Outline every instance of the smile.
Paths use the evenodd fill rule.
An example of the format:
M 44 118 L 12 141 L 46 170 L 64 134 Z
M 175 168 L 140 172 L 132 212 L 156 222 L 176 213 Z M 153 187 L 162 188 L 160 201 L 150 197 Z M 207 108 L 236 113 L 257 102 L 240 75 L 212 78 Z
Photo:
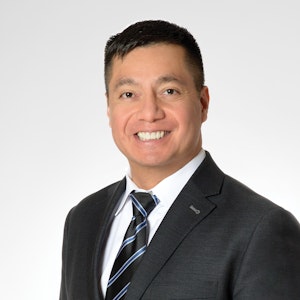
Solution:
M 162 138 L 171 132 L 167 131 L 157 131 L 155 132 L 138 132 L 137 135 L 140 140 L 143 141 L 157 140 Z

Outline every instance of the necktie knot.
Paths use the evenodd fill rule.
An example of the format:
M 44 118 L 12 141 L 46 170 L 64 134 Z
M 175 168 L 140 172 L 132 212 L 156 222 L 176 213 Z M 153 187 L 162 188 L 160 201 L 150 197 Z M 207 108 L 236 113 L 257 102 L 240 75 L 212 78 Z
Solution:
M 133 205 L 133 214 L 135 217 L 139 215 L 141 215 L 145 218 L 148 216 L 158 203 L 159 202 L 156 196 L 146 192 L 132 192 L 130 195 Z

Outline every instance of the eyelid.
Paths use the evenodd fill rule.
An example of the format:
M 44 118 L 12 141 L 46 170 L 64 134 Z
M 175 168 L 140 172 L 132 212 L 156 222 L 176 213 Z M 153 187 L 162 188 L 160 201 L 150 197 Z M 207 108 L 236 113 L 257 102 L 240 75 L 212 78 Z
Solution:
M 166 88 L 168 89 L 164 89 L 163 94 L 168 94 L 169 95 L 168 91 L 172 91 L 172 94 L 171 95 L 175 94 L 179 94 L 180 93 L 178 89 L 174 88 Z
M 135 96 L 134 92 L 128 91 L 124 91 L 126 92 L 122 92 L 120 95 L 120 98 L 122 98 L 126 99 L 131 98 Z M 130 94 L 130 98 L 129 96 L 126 96 L 126 94 Z

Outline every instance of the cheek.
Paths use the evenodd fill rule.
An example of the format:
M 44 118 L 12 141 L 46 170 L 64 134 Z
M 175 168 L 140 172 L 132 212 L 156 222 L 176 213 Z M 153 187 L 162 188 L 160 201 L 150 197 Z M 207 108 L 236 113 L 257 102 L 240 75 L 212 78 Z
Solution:
M 198 127 L 200 123 L 201 125 L 202 114 L 201 109 L 198 108 L 200 107 L 187 107 L 189 108 L 184 108 L 178 111 L 177 114 L 177 118 L 181 126 L 194 127 Z
M 119 118 L 115 118 L 111 117 L 110 120 L 110 125 L 111 129 L 112 137 L 116 145 L 120 148 L 123 142 L 122 141 L 124 140 L 123 135 L 124 137 L 123 130 L 123 129 L 118 119 Z
M 184 133 L 186 137 L 191 137 L 196 138 L 200 133 L 202 121 L 201 118 L 201 112 L 195 110 L 191 112 L 191 113 L 184 116 L 184 119 L 181 120 L 181 124 L 183 124 L 182 129 L 185 133 Z
M 110 119 L 110 126 L 114 135 L 118 133 L 119 132 L 120 132 L 122 126 L 121 125 L 122 122 L 120 122 L 120 119 L 113 116 L 111 116 Z
M 124 111 L 120 109 L 114 109 L 116 110 L 111 110 L 109 116 L 109 123 L 112 130 L 114 136 L 119 136 L 123 135 L 126 131 L 126 129 L 128 121 L 128 117 Z

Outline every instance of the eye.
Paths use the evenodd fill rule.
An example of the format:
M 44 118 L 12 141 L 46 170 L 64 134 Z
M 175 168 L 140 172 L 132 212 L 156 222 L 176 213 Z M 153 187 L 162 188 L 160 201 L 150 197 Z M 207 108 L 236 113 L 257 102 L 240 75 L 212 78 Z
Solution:
M 178 93 L 175 89 L 168 89 L 166 90 L 165 90 L 164 94 L 169 95 L 179 94 Z
M 131 92 L 123 92 L 125 93 L 121 94 L 121 98 L 125 98 L 126 99 L 131 98 L 135 95 Z

